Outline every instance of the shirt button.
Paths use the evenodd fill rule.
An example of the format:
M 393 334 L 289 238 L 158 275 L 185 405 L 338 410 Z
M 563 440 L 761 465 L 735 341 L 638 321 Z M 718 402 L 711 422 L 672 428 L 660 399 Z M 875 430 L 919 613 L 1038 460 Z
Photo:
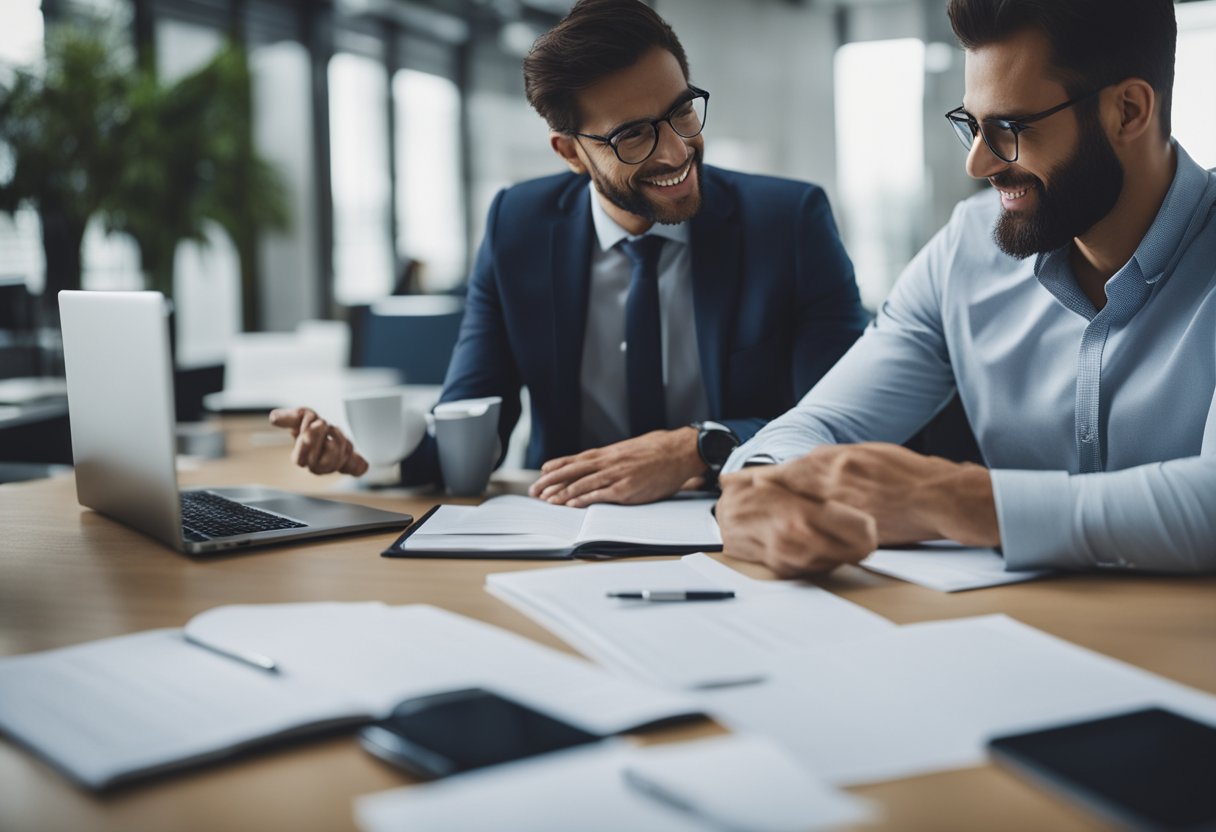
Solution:
M 623 341 L 620 344 L 620 352 L 624 353 L 625 352 L 627 351 L 627 342 Z

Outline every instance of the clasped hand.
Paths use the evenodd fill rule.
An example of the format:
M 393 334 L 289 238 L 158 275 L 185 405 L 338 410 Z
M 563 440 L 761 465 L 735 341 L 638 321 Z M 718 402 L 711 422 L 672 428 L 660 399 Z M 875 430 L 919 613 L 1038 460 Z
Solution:
M 988 469 L 918 454 L 902 447 L 884 443 L 820 446 L 805 456 L 780 465 L 750 468 L 721 477 L 722 495 L 716 511 L 728 555 L 766 564 L 782 578 L 821 573 L 842 565 L 861 561 L 878 547 L 945 537 L 974 546 L 998 546 L 1000 541 Z

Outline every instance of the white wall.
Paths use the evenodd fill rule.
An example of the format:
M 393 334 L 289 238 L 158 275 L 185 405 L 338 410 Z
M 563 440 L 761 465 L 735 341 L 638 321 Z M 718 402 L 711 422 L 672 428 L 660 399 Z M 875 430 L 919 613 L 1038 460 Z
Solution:
M 832 67 L 836 41 L 832 10 L 818 4 L 796 6 L 771 0 L 658 0 L 654 7 L 673 27 L 687 52 L 692 82 L 712 92 L 705 136 L 707 161 L 746 172 L 775 174 L 816 182 L 835 198 L 836 178 Z

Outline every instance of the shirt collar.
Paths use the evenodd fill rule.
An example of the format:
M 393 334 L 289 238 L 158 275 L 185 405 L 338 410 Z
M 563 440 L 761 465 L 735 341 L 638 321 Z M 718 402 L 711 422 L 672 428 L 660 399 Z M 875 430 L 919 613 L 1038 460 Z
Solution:
M 1140 283 L 1149 288 L 1162 278 L 1176 252 L 1185 246 L 1192 218 L 1202 209 L 1210 175 L 1191 158 L 1175 140 L 1170 140 L 1175 150 L 1177 167 L 1174 178 L 1156 217 L 1127 264 L 1108 281 L 1108 303 L 1114 299 L 1111 291 L 1118 284 Z M 1069 263 L 1071 242 L 1060 248 L 1037 256 L 1034 271 L 1036 278 L 1069 308 L 1089 318 L 1094 316 L 1094 308 L 1077 285 Z M 1128 318 L 1147 298 L 1148 292 L 1137 289 L 1124 314 Z
M 601 250 L 608 251 L 625 239 L 630 239 L 641 235 L 631 235 L 610 217 L 595 192 L 594 185 L 589 184 L 588 189 L 593 223 Z M 689 243 L 689 224 L 685 222 L 677 225 L 654 224 L 646 233 L 662 237 L 669 240 L 685 244 Z

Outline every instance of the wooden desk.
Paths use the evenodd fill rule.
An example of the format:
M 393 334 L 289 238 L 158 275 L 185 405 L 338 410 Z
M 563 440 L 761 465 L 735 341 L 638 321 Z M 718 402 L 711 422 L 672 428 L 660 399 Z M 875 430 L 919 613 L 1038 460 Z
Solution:
M 194 561 L 77 505 L 72 477 L 0 487 L 0 655 L 35 651 L 156 627 L 180 626 L 192 615 L 221 604 L 339 600 L 379 600 L 394 604 L 427 602 L 513 630 L 552 647 L 568 649 L 552 635 L 482 590 L 486 573 L 545 564 L 502 561 L 389 560 L 378 556 L 393 534 L 355 536 Z M 31 755 L 0 739 L 0 830 L 57 830 L 344 830 L 353 828 L 351 798 L 410 781 L 367 756 L 349 736 L 340 736 L 261 751 L 211 767 L 174 775 L 99 797 L 80 790 Z M 1002 612 L 1046 631 L 1193 686 L 1216 693 L 1216 578 L 1076 576 L 950 596 L 850 568 L 819 581 L 822 586 L 900 623 Z M 1100 827 L 1085 816 L 992 767 L 983 767 L 855 789 L 880 803 L 885 815 L 878 827 L 903 830 L 1090 829 Z M 433 495 L 333 494 L 334 478 L 315 478 L 286 464 L 287 448 L 255 420 L 230 421 L 229 457 L 181 474 L 183 485 L 261 483 L 420 514 L 436 501 Z M 717 732 L 711 722 L 654 735 L 665 741 Z M 765 578 L 763 569 L 732 563 L 749 574 Z

